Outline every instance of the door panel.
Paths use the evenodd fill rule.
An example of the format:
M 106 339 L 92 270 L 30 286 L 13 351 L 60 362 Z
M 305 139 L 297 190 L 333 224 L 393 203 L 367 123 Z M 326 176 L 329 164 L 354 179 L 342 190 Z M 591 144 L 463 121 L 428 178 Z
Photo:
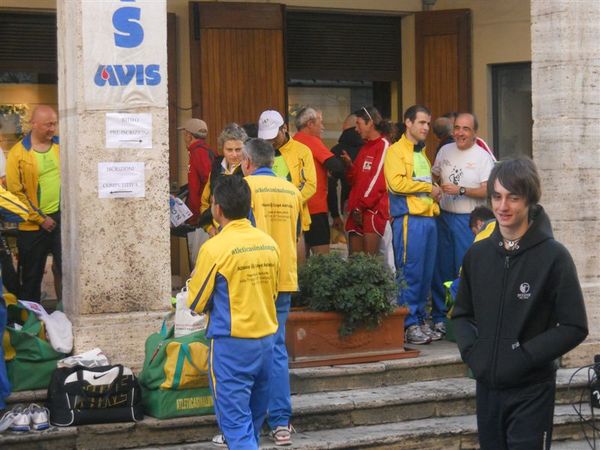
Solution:
M 257 121 L 260 114 L 264 109 L 276 109 L 286 116 L 286 95 L 283 17 L 282 5 L 226 3 L 197 3 L 191 3 L 192 46 L 192 92 L 195 116 L 207 121 L 209 129 L 208 143 L 216 149 L 217 138 L 224 125 L 234 121 L 240 124 Z
M 417 102 L 430 108 L 432 112 L 432 120 L 447 112 L 454 111 L 471 111 L 471 63 L 470 10 L 449 10 L 417 13 L 415 22 L 416 70 L 416 96 Z M 427 153 L 431 158 L 437 145 L 437 140 L 431 132 L 427 140 Z

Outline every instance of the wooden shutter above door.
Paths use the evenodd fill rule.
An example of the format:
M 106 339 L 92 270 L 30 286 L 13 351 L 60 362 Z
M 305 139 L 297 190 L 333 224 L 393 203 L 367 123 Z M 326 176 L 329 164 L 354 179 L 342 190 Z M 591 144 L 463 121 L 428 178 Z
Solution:
M 57 69 L 57 26 L 55 13 L 0 13 L 0 71 L 31 72 L 56 75 Z
M 216 139 L 224 125 L 230 122 L 244 123 L 257 122 L 259 114 L 266 109 L 276 109 L 286 116 L 286 96 L 284 42 L 284 6 L 275 4 L 229 3 L 194 2 L 190 4 L 191 30 L 192 92 L 194 117 L 201 118 L 207 122 L 209 129 L 208 143 L 216 149 Z
M 471 33 L 470 10 L 462 9 L 460 10 L 437 11 L 417 13 L 415 23 L 416 71 L 416 103 L 423 104 L 432 110 L 432 120 L 447 112 L 454 111 L 471 111 Z M 431 132 L 427 140 L 428 155 L 431 155 L 436 146 L 436 139 Z

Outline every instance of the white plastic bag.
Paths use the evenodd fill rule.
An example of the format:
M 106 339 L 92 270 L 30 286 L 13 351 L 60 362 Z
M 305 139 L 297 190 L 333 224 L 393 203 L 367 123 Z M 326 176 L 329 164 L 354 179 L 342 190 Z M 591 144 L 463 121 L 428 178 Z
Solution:
M 60 311 L 54 311 L 53 313 L 39 316 L 40 320 L 44 321 L 47 336 L 49 342 L 55 351 L 68 354 L 72 351 L 73 345 L 73 340 L 72 325 L 70 321 L 64 313 Z
M 176 296 L 176 308 L 174 324 L 174 336 L 175 338 L 183 336 L 205 329 L 206 325 L 206 318 L 204 314 L 198 314 L 187 307 L 188 290 L 189 278 L 184 288 Z
M 380 253 L 383 257 L 385 262 L 393 273 L 395 273 L 395 264 L 393 244 L 393 232 L 392 227 L 390 221 L 387 221 L 384 232 L 383 236 L 380 243 Z

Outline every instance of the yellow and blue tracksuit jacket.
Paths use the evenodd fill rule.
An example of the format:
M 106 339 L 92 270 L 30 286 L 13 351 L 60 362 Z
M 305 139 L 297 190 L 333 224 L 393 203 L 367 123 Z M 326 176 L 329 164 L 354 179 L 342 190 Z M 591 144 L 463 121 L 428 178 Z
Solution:
M 440 211 L 439 206 L 430 196 L 432 189 L 431 174 L 429 165 L 429 179 L 419 179 L 415 176 L 414 145 L 403 135 L 400 140 L 388 148 L 384 162 L 384 173 L 390 201 L 390 213 L 392 217 L 400 217 L 408 214 L 429 217 L 438 216 Z
M 251 175 L 245 178 L 249 185 L 252 195 L 250 220 L 258 228 L 265 232 L 274 239 L 280 249 L 281 263 L 279 282 L 279 291 L 284 292 L 298 291 L 297 264 L 297 241 L 301 226 L 302 196 L 299 190 L 291 183 L 281 178 L 277 177 L 271 169 L 264 167 L 257 170 Z
M 206 312 L 209 318 L 206 337 L 210 338 L 217 337 L 259 338 L 274 334 L 277 330 L 277 323 L 275 303 L 278 291 L 279 269 L 279 248 L 273 239 L 262 231 L 252 226 L 248 219 L 239 219 L 227 223 L 217 235 L 208 241 L 201 247 L 194 272 L 190 282 L 188 294 L 188 306 L 197 313 Z
M 302 215 L 302 230 L 306 231 L 310 229 L 311 220 L 307 202 L 316 192 L 317 186 L 317 176 L 313 156 L 309 148 L 305 145 L 291 138 L 279 150 L 284 159 L 289 170 L 292 184 L 297 187 L 301 194 L 303 200 Z
M 6 168 L 7 189 L 12 193 L 28 208 L 29 215 L 29 219 L 19 224 L 19 229 L 26 231 L 34 231 L 40 229 L 40 224 L 44 222 L 45 216 L 41 211 L 39 207 L 39 189 L 38 176 L 39 172 L 37 164 L 37 160 L 33 152 L 31 140 L 31 134 L 27 134 L 23 139 L 15 144 L 8 153 Z M 60 154 L 58 137 L 56 135 L 52 140 L 53 145 L 50 151 L 54 152 L 57 159 L 60 163 Z

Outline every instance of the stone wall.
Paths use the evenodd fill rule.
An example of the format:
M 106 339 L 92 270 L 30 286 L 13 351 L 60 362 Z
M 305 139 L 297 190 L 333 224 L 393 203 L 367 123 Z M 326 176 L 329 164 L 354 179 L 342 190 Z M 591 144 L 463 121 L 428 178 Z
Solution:
M 593 363 L 593 354 L 600 353 L 600 164 L 600 46 L 597 41 L 600 34 L 600 2 L 596 0 L 531 0 L 533 137 L 533 157 L 541 173 L 543 190 L 542 203 L 550 215 L 556 238 L 567 246 L 575 260 L 586 300 L 590 333 L 586 342 L 567 357 L 564 362 L 576 365 Z

